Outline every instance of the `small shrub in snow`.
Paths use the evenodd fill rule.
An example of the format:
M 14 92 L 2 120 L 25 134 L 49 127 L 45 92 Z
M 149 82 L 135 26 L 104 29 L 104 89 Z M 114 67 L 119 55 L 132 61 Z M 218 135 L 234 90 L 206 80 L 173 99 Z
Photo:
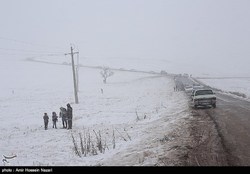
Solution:
M 97 155 L 101 153 L 105 153 L 106 149 L 109 150 L 107 143 L 107 140 L 104 136 L 103 138 L 100 129 L 98 132 L 94 130 L 93 131 L 92 135 L 89 130 L 86 131 L 83 132 L 85 133 L 79 133 L 80 140 L 79 144 L 81 145 L 79 147 L 76 140 L 76 139 L 73 134 L 71 134 L 74 147 L 73 147 L 75 154 L 79 157 L 85 156 L 83 157 Z M 120 139 L 121 137 L 124 141 L 128 141 L 127 140 L 125 137 L 118 129 L 113 129 L 112 136 L 111 138 L 110 136 L 110 141 L 109 145 L 113 145 L 112 146 L 114 150 L 116 146 L 116 141 L 115 130 L 118 132 Z M 131 138 L 125 129 L 124 130 L 125 132 L 127 137 L 131 140 Z M 105 134 L 108 135 L 108 133 Z
M 104 153 L 105 152 L 105 148 L 107 148 L 106 143 L 107 142 L 103 143 L 103 141 L 101 137 L 101 133 L 99 130 L 98 135 L 93 129 L 93 131 L 95 134 L 96 139 L 94 142 L 94 139 L 90 133 L 89 131 L 84 131 L 83 137 L 81 133 L 79 133 L 80 141 L 80 148 L 79 148 L 75 139 L 72 133 L 72 138 L 74 147 L 74 151 L 77 156 L 81 157 L 82 155 L 86 157 L 88 155 L 97 155 L 100 151 L 100 153 Z
M 77 156 L 81 157 L 81 155 L 79 151 L 79 149 L 75 140 L 73 134 L 71 134 L 73 143 L 74 145 L 74 151 Z

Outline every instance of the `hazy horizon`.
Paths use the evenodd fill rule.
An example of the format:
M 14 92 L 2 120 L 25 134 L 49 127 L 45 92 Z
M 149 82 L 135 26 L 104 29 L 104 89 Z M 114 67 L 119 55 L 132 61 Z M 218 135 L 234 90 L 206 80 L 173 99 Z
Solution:
M 250 13 L 249 9 L 250 1 L 246 0 L 188 0 L 108 0 L 43 0 L 39 1 L 25 0 L 20 1 L 16 0 L 10 0 L 1 2 L 0 13 L 1 24 L 0 43 L 0 60 L 7 59 L 34 57 L 55 59 L 51 54 L 63 57 L 63 54 L 70 52 L 70 45 L 74 45 L 75 51 L 80 51 L 80 57 L 83 64 L 85 60 L 90 60 L 94 62 L 116 62 L 116 66 L 122 66 L 125 61 L 132 62 L 133 66 L 140 64 L 150 67 L 152 60 L 162 69 L 168 70 L 169 64 L 174 65 L 185 65 L 187 73 L 206 73 L 210 72 L 220 74 L 250 75 L 250 68 L 248 67 L 250 63 L 250 52 L 249 48 L 250 44 L 250 26 L 249 22 Z

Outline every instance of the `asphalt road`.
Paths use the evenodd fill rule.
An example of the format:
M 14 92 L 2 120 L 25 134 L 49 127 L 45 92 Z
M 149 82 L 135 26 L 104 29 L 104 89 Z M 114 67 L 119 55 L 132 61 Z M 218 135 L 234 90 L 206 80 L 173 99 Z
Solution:
M 209 110 L 209 113 L 215 122 L 217 126 L 217 130 L 221 138 L 224 145 L 225 150 L 227 154 L 229 165 L 240 166 L 250 166 L 250 102 L 245 101 L 240 99 L 236 99 L 230 96 L 223 94 L 217 92 L 217 108 L 213 110 Z
M 250 102 L 246 101 L 246 100 L 230 96 L 215 90 L 217 98 L 217 108 L 198 109 L 197 113 L 201 115 L 208 115 L 213 120 L 216 129 L 220 138 L 222 146 L 223 146 L 225 155 L 227 159 L 228 166 L 250 166 Z M 190 85 L 194 83 L 191 78 L 183 77 L 176 77 L 175 80 L 177 86 L 182 90 L 185 83 Z

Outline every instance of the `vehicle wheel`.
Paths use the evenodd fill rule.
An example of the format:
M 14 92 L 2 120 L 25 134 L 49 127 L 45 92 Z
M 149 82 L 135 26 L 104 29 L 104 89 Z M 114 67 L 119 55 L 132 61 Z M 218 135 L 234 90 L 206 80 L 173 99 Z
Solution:
M 194 108 L 197 109 L 197 105 L 194 105 Z
M 212 108 L 216 108 L 216 104 L 211 105 L 214 107 Z

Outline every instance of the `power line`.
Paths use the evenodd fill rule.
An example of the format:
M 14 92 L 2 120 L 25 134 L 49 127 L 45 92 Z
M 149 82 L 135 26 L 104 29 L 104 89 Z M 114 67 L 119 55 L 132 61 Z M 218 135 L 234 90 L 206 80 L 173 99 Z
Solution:
M 18 49 L 4 48 L 0 48 L 0 50 L 5 51 L 14 51 L 23 52 L 27 53 L 25 52 L 37 53 L 42 54 L 40 53 L 49 54 L 62 54 L 64 53 L 54 52 L 48 52 L 40 51 L 28 50 Z
M 33 50 L 16 49 L 10 48 L 0 48 L 0 55 L 7 55 L 11 56 L 9 55 L 16 56 L 33 56 L 34 58 L 37 57 L 54 56 L 63 56 L 64 54 L 65 53 L 57 52 L 49 52 Z
M 22 54 L 10 53 L 0 53 L 0 55 L 7 56 L 32 56 L 32 58 L 45 57 L 60 57 L 64 55 L 65 54 L 30 54 L 26 53 Z
M 0 36 L 1 41 L 2 40 L 14 42 L 23 44 L 28 45 L 37 46 L 41 47 L 52 48 L 52 47 L 46 45 L 34 43 L 24 41 L 13 39 L 8 38 Z M 64 48 L 56 46 L 53 46 L 53 50 L 55 48 L 60 49 L 64 49 Z

